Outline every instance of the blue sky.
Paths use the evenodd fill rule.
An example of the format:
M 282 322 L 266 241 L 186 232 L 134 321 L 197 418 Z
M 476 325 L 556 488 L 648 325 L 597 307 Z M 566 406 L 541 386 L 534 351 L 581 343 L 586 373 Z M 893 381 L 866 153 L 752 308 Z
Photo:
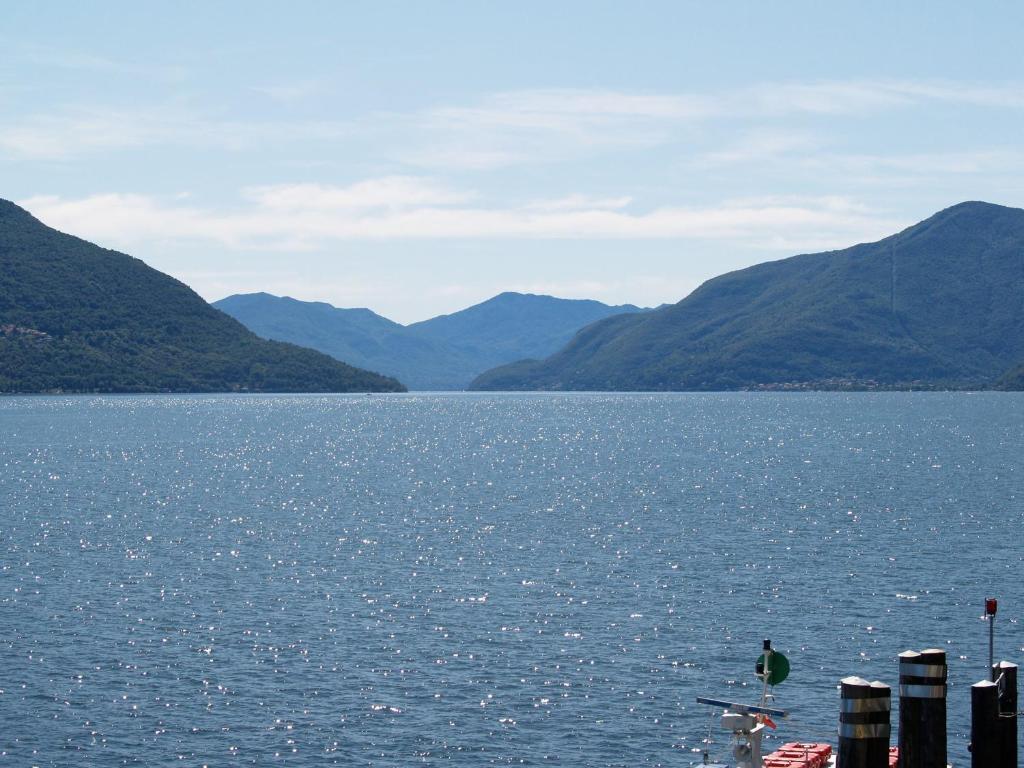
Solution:
M 7 3 L 0 12 L 0 197 L 17 201 L 51 226 L 130 253 L 189 284 L 207 299 L 260 290 L 346 306 L 366 306 L 403 323 L 457 310 L 505 289 L 651 305 L 677 301 L 707 278 L 753 263 L 880 238 L 957 202 L 973 198 L 1024 207 L 1024 70 L 1020 48 L 1024 6 L 1018 3 L 882 2 L 376 2 Z

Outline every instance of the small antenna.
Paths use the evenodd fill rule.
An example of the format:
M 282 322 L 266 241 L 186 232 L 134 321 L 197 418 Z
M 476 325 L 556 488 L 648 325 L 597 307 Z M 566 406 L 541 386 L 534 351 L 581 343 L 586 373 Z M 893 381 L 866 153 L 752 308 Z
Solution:
M 989 623 L 989 673 L 992 681 L 996 681 L 996 672 L 994 662 L 994 629 L 995 619 L 998 607 L 998 602 L 996 598 L 986 598 L 985 603 L 985 611 L 986 617 Z

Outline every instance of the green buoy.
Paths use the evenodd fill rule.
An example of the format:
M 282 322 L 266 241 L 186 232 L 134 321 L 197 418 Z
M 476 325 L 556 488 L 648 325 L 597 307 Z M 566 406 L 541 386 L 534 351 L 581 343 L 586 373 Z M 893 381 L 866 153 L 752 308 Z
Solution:
M 777 651 L 771 651 L 771 659 L 769 673 L 766 678 L 766 682 L 770 685 L 774 686 L 782 682 L 788 677 L 790 670 L 790 665 L 788 659 L 781 653 Z M 757 674 L 764 677 L 765 661 L 765 654 L 763 654 L 757 659 L 756 666 Z

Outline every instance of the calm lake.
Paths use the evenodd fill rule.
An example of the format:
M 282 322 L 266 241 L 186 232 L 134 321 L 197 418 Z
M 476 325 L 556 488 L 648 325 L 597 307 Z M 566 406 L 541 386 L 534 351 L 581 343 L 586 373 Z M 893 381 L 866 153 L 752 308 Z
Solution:
M 836 740 L 839 678 L 854 674 L 898 687 L 897 653 L 938 646 L 949 654 L 949 759 L 968 766 L 969 686 L 986 675 L 989 627 L 981 618 L 985 596 L 999 597 L 996 656 L 1024 663 L 1024 469 L 1024 395 L 992 393 L 37 397 L 0 398 L 0 763 L 13 765 L 456 765 L 685 766 L 699 761 L 712 712 L 693 701 L 699 694 L 755 703 L 760 691 L 752 669 L 765 637 L 789 657 L 793 674 L 776 689 L 776 705 L 793 711 L 775 740 Z M 711 756 L 724 756 L 727 744 L 715 726 Z

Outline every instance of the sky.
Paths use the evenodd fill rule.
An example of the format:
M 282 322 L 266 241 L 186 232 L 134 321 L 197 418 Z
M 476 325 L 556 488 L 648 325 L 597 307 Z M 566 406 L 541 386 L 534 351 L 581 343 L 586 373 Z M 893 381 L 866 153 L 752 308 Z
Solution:
M 879 239 L 966 199 L 1024 207 L 1024 4 L 1013 2 L 826 2 L 482 1 L 90 2 L 41 2 L 0 4 L 0 198 L 14 200 L 50 226 L 128 253 L 186 283 L 208 300 L 257 291 L 374 310 L 403 324 L 454 311 L 509 290 L 650 306 L 679 300 L 710 277 L 755 263 Z

